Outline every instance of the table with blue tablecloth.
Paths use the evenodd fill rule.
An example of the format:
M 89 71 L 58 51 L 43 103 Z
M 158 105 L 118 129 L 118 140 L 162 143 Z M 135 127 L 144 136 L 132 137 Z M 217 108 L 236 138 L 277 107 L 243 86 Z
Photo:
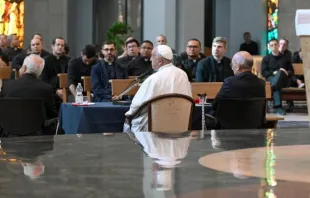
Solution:
M 129 105 L 119 104 L 114 104 L 111 102 L 103 102 L 97 103 L 87 106 L 74 106 L 70 103 L 63 103 L 61 106 L 59 116 L 59 126 L 64 130 L 65 134 L 95 133 L 114 132 L 122 132 L 125 119 L 125 114 L 129 109 Z M 196 106 L 193 113 L 192 118 L 192 130 L 197 130 L 201 129 L 201 110 L 202 110 L 201 106 Z M 205 113 L 210 112 L 213 108 L 209 105 L 205 105 Z

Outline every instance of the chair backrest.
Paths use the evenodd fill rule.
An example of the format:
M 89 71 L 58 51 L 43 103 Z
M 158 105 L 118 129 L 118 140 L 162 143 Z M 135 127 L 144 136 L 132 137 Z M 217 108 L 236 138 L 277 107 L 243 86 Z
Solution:
M 207 99 L 215 99 L 215 98 L 219 91 L 222 85 L 222 82 L 202 82 L 200 83 L 191 83 L 192 91 L 192 97 L 195 99 L 199 98 L 198 95 L 198 94 L 202 94 L 206 93 L 207 95 Z
M 12 68 L 10 67 L 4 67 L 0 66 L 0 79 L 5 80 L 6 80 L 11 78 Z
M 229 99 L 220 99 L 218 108 L 216 112 L 216 116 L 219 122 L 220 126 L 224 129 L 257 129 L 262 127 L 264 123 L 266 114 L 266 98 L 243 99 L 231 98 Z
M 113 96 L 118 95 L 119 95 L 128 88 L 136 82 L 134 79 L 114 79 L 110 80 L 111 84 L 112 94 Z M 135 87 L 129 92 L 125 95 L 131 96 L 135 95 L 139 88 L 140 87 Z
M 68 79 L 67 78 L 67 74 L 65 73 L 60 73 L 58 74 L 59 82 L 59 86 L 63 91 L 63 96 L 62 100 L 64 104 L 65 103 L 67 102 L 67 90 L 68 82 L 67 84 Z
M 304 75 L 304 71 L 303 64 L 301 63 L 295 63 L 293 64 L 294 70 L 294 74 L 297 75 Z
M 152 132 L 165 133 L 180 133 L 185 132 L 190 130 L 191 128 L 192 115 L 195 104 L 193 99 L 187 95 L 177 94 L 166 94 L 154 98 L 142 104 L 133 117 L 138 114 L 145 109 L 147 109 L 148 119 L 148 130 Z
M 0 128 L 7 132 L 12 134 L 21 136 L 33 133 L 41 129 L 42 125 L 43 126 L 46 114 L 45 112 L 44 99 L 30 99 L 8 98 L 2 98 L 0 101 Z
M 91 83 L 91 77 L 89 76 L 82 76 L 81 79 L 83 80 L 84 90 L 86 93 L 88 98 L 88 102 L 91 102 L 92 98 L 91 97 L 92 84 Z
M 199 98 L 198 95 L 199 94 L 207 94 L 207 99 L 215 99 L 222 85 L 222 82 L 202 82 L 200 83 L 191 83 L 192 91 L 192 97 L 195 99 Z M 265 88 L 266 92 L 266 97 L 267 99 L 271 99 L 272 98 L 270 82 L 266 82 Z
M 261 71 L 261 66 L 263 57 L 261 56 L 253 56 L 253 63 L 252 72 L 260 78 L 262 78 Z

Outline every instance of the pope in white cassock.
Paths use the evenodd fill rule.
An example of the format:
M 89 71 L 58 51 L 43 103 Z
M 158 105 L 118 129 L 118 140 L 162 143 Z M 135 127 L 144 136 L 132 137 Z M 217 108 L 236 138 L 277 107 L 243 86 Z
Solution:
M 171 48 L 166 45 L 159 45 L 153 49 L 151 58 L 152 64 L 152 68 L 157 72 L 148 77 L 143 83 L 136 94 L 131 104 L 129 111 L 125 114 L 127 117 L 134 114 L 144 102 L 148 101 L 156 97 L 161 95 L 174 93 L 186 95 L 192 97 L 191 86 L 186 73 L 182 70 L 172 64 L 173 54 Z M 133 132 L 144 131 L 148 131 L 148 121 L 147 108 L 138 115 L 132 120 L 131 125 L 132 123 L 131 129 Z

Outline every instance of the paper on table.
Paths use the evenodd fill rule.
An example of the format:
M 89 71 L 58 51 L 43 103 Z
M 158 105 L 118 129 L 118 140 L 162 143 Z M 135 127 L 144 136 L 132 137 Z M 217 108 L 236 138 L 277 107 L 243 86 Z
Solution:
M 296 11 L 295 21 L 295 25 L 296 31 L 297 36 L 309 36 L 310 34 L 310 9 L 300 9 Z

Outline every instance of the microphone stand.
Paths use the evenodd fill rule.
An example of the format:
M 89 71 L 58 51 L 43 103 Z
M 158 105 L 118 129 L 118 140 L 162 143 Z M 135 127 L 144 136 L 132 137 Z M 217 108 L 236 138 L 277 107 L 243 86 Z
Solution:
M 118 95 L 120 96 L 118 96 L 116 101 L 121 99 L 121 98 L 132 90 L 136 87 L 140 86 L 141 82 L 141 79 L 137 79 L 139 78 L 136 79 L 133 81 L 137 81 L 135 83 L 127 88 L 120 94 Z
M 206 97 L 207 97 L 206 93 L 202 94 L 198 94 L 199 97 L 202 104 L 201 106 L 202 108 L 202 129 L 200 131 L 199 135 L 199 139 L 203 139 L 204 137 L 204 133 L 206 129 L 205 114 L 205 105 Z

